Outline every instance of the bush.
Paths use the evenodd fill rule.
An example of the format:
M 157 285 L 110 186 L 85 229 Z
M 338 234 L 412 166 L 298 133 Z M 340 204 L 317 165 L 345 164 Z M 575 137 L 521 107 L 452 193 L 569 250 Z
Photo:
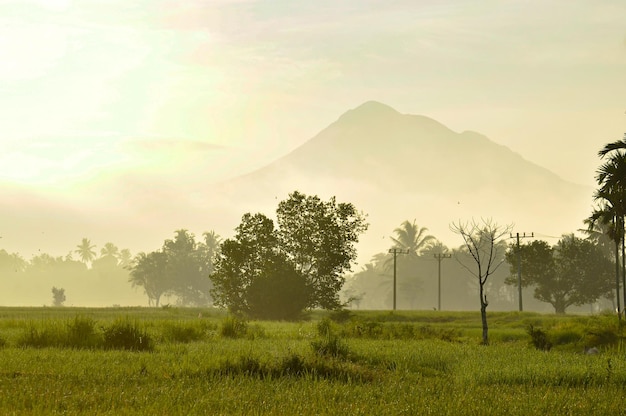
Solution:
M 102 344 L 101 336 L 96 331 L 95 320 L 91 319 L 93 318 L 76 316 L 72 321 L 68 322 L 66 330 L 67 330 L 62 342 L 66 347 L 73 348 L 94 348 Z
M 204 332 L 203 328 L 197 325 L 178 323 L 176 324 L 168 324 L 164 325 L 162 335 L 164 339 L 173 342 L 186 343 L 201 340 L 204 336 Z
M 132 323 L 127 320 L 120 319 L 116 321 L 110 326 L 103 329 L 104 335 L 104 347 L 108 349 L 122 349 L 136 351 L 151 351 L 153 348 L 153 343 L 150 335 L 139 327 L 136 323 Z
M 238 318 L 234 316 L 227 316 L 222 322 L 219 331 L 220 336 L 228 338 L 240 338 L 246 336 L 248 327 L 247 323 L 245 320 Z
M 31 323 L 23 334 L 18 337 L 17 342 L 17 346 L 24 347 L 44 348 L 51 347 L 62 346 L 61 338 L 60 337 L 61 333 L 49 327 L 43 328 L 38 328 L 35 324 Z
M 527 331 L 531 338 L 531 343 L 536 349 L 544 351 L 549 351 L 552 347 L 552 343 L 548 339 L 547 334 L 540 329 L 535 329 L 531 323 Z
M 330 319 L 326 318 L 317 323 L 318 332 L 320 339 L 311 342 L 311 346 L 316 354 L 322 356 L 329 356 L 343 358 L 347 358 L 350 352 L 347 345 L 342 340 L 337 333 L 333 323 Z

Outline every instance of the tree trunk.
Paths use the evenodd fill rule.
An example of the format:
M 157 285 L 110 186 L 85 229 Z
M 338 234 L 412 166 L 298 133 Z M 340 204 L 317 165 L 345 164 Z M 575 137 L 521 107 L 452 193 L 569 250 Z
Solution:
M 566 305 L 564 299 L 556 299 L 553 305 L 555 309 L 555 313 L 560 315 L 564 315 L 566 312 Z
M 619 250 L 619 242 L 617 238 L 615 241 L 615 266 L 616 270 L 615 271 L 616 275 L 615 280 L 616 278 L 616 295 L 617 307 L 618 319 L 621 320 L 621 315 L 620 292 L 620 279 Z
M 488 336 L 488 325 L 487 320 L 486 309 L 488 305 L 487 299 L 483 292 L 484 288 L 484 284 L 479 281 L 480 291 L 481 310 L 482 332 L 482 345 L 489 345 Z

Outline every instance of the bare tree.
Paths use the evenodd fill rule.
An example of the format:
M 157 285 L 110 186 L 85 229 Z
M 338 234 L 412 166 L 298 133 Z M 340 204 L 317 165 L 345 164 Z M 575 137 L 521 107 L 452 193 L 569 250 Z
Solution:
M 469 266 L 459 259 L 458 254 L 456 257 L 460 264 L 470 272 L 477 280 L 479 288 L 479 293 L 481 309 L 482 331 L 482 343 L 488 346 L 488 327 L 486 313 L 486 309 L 488 305 L 487 296 L 485 292 L 485 286 L 490 275 L 492 275 L 502 263 L 503 255 L 506 248 L 506 244 L 499 244 L 499 240 L 506 235 L 510 233 L 512 229 L 512 225 L 502 226 L 495 223 L 490 219 L 482 219 L 479 223 L 475 220 L 463 222 L 452 223 L 450 226 L 451 231 L 461 236 L 464 241 L 464 245 L 467 250 L 468 257 L 475 263 L 475 268 Z

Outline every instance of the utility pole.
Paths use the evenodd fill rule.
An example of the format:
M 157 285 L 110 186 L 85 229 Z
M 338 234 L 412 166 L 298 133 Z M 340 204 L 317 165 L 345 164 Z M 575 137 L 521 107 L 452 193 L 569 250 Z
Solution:
M 438 261 L 438 311 L 441 311 L 441 263 L 443 259 L 447 258 L 451 258 L 451 254 L 450 254 L 436 253 L 438 254 L 434 254 L 434 256 Z
M 405 249 L 394 248 L 389 250 L 389 253 L 393 254 L 394 263 L 393 282 L 393 309 L 395 312 L 396 308 L 396 260 L 397 254 L 409 254 L 409 249 L 403 250 Z
M 520 233 L 516 233 L 516 239 L 518 267 L 518 292 L 519 312 L 523 311 L 522 294 L 521 271 L 521 257 L 520 242 L 520 238 L 534 238 L 534 232 L 527 236 L 524 232 L 520 237 Z M 511 233 L 510 238 L 514 238 Z

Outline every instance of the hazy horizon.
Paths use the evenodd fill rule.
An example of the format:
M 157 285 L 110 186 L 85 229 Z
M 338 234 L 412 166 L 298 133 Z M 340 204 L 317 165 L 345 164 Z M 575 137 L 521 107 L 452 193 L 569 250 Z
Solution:
M 475 3 L 463 1 L 355 1 L 297 4 L 287 1 L 265 2 L 258 0 L 109 0 L 0 0 L 0 182 L 8 194 L 9 207 L 20 211 L 23 192 L 46 211 L 29 213 L 35 219 L 70 207 L 75 218 L 105 218 L 96 235 L 74 230 L 67 236 L 62 224 L 6 234 L 12 217 L 5 214 L 0 247 L 14 252 L 17 237 L 32 245 L 31 253 L 54 244 L 60 236 L 77 242 L 84 236 L 101 245 L 110 240 L 121 247 L 155 249 L 176 229 L 155 232 L 153 246 L 140 245 L 137 235 L 111 239 L 109 223 L 135 220 L 145 227 L 163 226 L 163 218 L 152 208 L 161 201 L 179 200 L 182 207 L 199 199 L 206 183 L 252 171 L 296 149 L 349 110 L 373 99 L 404 113 L 428 116 L 457 132 L 476 131 L 571 182 L 592 187 L 599 162 L 596 153 L 607 142 L 621 139 L 626 129 L 626 28 L 626 5 L 608 1 Z M 183 222 L 176 228 L 189 228 L 197 235 L 214 227 L 208 219 L 206 229 L 196 229 Z M 218 224 L 217 229 L 224 235 L 237 224 Z M 434 227 L 430 218 L 416 218 L 420 225 Z M 59 251 L 72 250 L 59 240 Z

